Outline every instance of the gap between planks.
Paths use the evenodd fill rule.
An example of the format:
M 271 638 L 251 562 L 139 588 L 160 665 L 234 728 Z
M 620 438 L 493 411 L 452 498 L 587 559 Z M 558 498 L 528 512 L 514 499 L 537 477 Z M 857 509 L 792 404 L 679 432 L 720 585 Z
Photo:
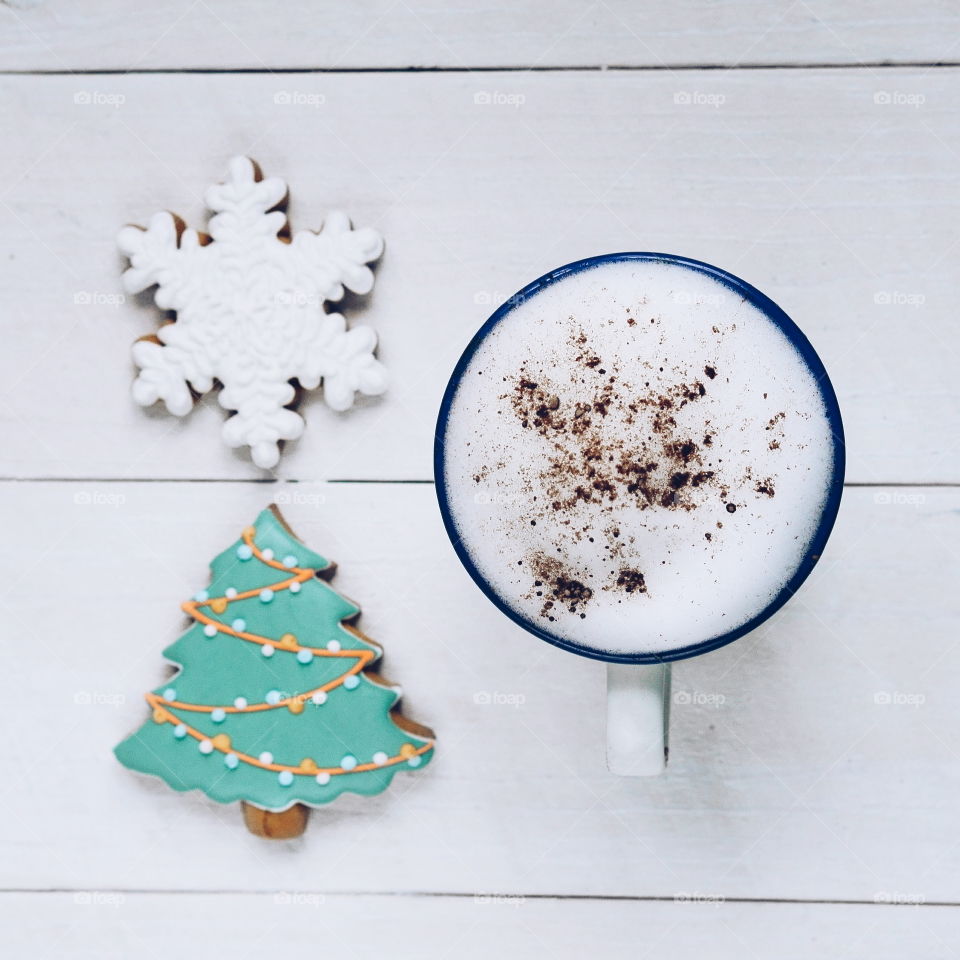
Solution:
M 882 61 L 846 62 L 813 61 L 798 63 L 683 63 L 642 65 L 610 64 L 548 65 L 538 64 L 489 66 L 382 66 L 332 67 L 298 66 L 291 67 L 135 68 L 0 70 L 0 77 L 41 76 L 227 75 L 236 74 L 264 75 L 309 74 L 500 73 L 554 73 L 587 72 L 649 73 L 683 71 L 719 71 L 728 72 L 773 70 L 784 71 L 813 70 L 894 70 L 952 68 L 960 67 L 960 60 L 940 60 Z
M 629 902 L 676 903 L 686 902 L 683 898 L 669 895 L 624 895 L 560 894 L 540 893 L 530 894 L 501 891 L 495 894 L 468 892 L 418 891 L 338 891 L 331 893 L 322 890 L 277 888 L 212 890 L 184 888 L 96 888 L 97 893 L 138 896 L 199 896 L 210 897 L 239 896 L 256 897 L 283 894 L 293 896 L 304 894 L 319 894 L 333 898 L 377 898 L 388 897 L 400 899 L 455 899 L 460 900 L 494 896 L 514 897 L 525 900 L 539 901 Z M 905 904 L 884 901 L 853 899 L 734 897 L 721 897 L 717 899 L 724 904 L 754 904 L 901 907 Z M 93 892 L 93 888 L 77 887 L 57 887 L 53 888 L 0 888 L 0 898 L 6 895 L 60 895 L 76 893 Z M 927 901 L 907 904 L 914 907 L 941 908 L 960 907 L 960 902 L 948 901 Z

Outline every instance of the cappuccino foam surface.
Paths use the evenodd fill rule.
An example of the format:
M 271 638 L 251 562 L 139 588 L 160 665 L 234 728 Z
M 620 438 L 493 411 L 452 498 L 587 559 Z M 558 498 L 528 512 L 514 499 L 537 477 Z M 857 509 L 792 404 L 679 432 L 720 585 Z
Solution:
M 735 290 L 690 267 L 657 261 L 626 260 L 604 263 L 561 278 L 513 306 L 476 348 L 453 398 L 446 426 L 443 472 L 452 519 L 466 552 L 493 592 L 516 613 L 553 637 L 603 653 L 661 653 L 708 641 L 739 628 L 761 613 L 778 595 L 805 559 L 828 495 L 836 452 L 823 397 L 814 375 L 779 327 Z

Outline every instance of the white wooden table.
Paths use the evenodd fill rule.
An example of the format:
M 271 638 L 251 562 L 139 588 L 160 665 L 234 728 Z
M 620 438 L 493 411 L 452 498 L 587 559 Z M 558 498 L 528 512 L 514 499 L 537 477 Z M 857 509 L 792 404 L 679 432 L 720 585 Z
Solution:
M 4 550 L 0 856 L 0 943 L 3 957 L 349 956 L 470 957 L 952 957 L 960 953 L 960 631 L 960 408 L 956 261 L 960 253 L 960 18 L 953 2 L 533 2 L 285 4 L 237 0 L 45 1 L 28 9 L 0 5 L 0 99 L 6 124 L 0 159 L 0 467 Z M 668 250 L 719 264 L 761 287 L 804 327 L 830 370 L 847 421 L 849 484 L 828 553 L 797 599 L 752 637 L 676 668 L 671 767 L 661 780 L 612 778 L 603 764 L 603 668 L 543 645 L 502 619 L 462 572 L 442 531 L 431 483 L 431 442 L 438 399 L 457 355 L 493 305 L 551 266 L 619 248 Z M 341 563 L 336 585 L 364 606 L 364 628 L 386 645 L 388 673 L 404 684 L 407 712 L 439 731 L 436 762 L 375 800 L 343 802 L 315 814 L 303 841 L 269 844 L 245 833 L 237 811 L 133 777 L 113 761 L 111 746 L 146 716 L 140 694 L 163 677 L 161 651 L 182 626 L 177 602 L 205 582 L 207 560 L 267 503 L 276 500 L 303 539 Z M 118 226 L 169 207 L 202 227 L 202 190 L 241 152 L 291 183 L 294 226 L 315 227 L 334 204 L 388 238 L 373 296 L 351 303 L 353 318 L 374 325 L 395 381 L 388 396 L 341 417 L 309 400 L 306 431 L 269 478 L 218 442 L 222 410 L 209 401 L 182 422 L 131 403 L 129 343 L 158 322 L 147 297 L 119 302 Z

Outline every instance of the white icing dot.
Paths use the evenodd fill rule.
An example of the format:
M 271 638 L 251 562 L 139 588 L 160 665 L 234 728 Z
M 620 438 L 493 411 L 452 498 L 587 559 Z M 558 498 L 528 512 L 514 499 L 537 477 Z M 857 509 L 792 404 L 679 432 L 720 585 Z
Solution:
M 346 677 L 343 683 L 344 687 L 348 690 L 352 690 L 357 688 L 359 684 L 359 678 L 355 675 L 351 675 Z
M 246 622 L 243 618 L 238 618 L 233 621 L 231 625 L 233 630 L 237 632 L 244 632 L 246 628 Z
M 316 775 L 315 779 L 317 783 L 322 786 L 327 784 L 330 782 L 331 776 L 328 772 L 321 772 Z
M 297 566 L 298 562 L 297 558 L 293 555 L 289 555 L 284 558 L 282 562 L 285 567 L 289 568 L 293 568 Z
M 278 781 L 281 786 L 290 786 L 293 782 L 293 776 L 292 772 L 288 770 L 284 770 L 279 773 L 278 777 Z
M 386 763 L 388 759 L 388 755 L 384 751 L 379 751 L 373 754 L 372 760 L 376 765 L 381 766 Z
M 220 723 L 224 721 L 226 717 L 225 711 L 221 708 L 215 708 L 211 713 L 211 720 L 216 723 Z
M 273 754 L 268 751 L 264 751 L 259 755 L 259 759 L 260 763 L 265 765 L 269 765 L 273 763 Z
M 357 765 L 358 761 L 353 755 L 345 755 L 341 761 L 341 767 L 345 770 L 349 771 L 354 769 Z
M 202 590 L 197 592 L 194 596 L 194 600 L 197 602 L 202 603 L 209 599 L 209 595 L 206 590 Z
M 277 704 L 281 699 L 281 693 L 276 690 L 271 690 L 266 693 L 265 699 L 266 703 L 273 705 Z
M 181 723 L 177 725 L 174 729 L 174 736 L 178 739 L 183 739 L 187 733 L 187 729 L 185 725 Z
M 268 561 L 272 561 L 274 557 L 274 551 L 270 548 L 266 548 L 261 551 L 261 555 L 264 560 Z
M 296 594 L 300 592 L 302 585 L 300 581 L 295 581 L 290 583 L 289 590 L 292 594 Z
M 227 753 L 224 759 L 225 765 L 230 769 L 236 769 L 239 763 L 239 757 L 234 753 Z
M 213 743 L 208 739 L 204 739 L 200 741 L 198 749 L 203 755 L 208 755 L 213 752 L 214 748 Z
M 253 556 L 253 552 L 250 546 L 246 544 L 242 544 L 237 549 L 236 554 L 239 559 L 243 561 L 247 561 Z
M 339 652 L 341 649 L 341 645 L 339 641 L 335 640 L 330 640 L 326 645 L 326 650 L 333 652 Z
M 204 626 L 203 631 L 206 637 L 210 638 L 215 637 L 218 631 L 215 625 L 211 623 Z
M 172 702 L 176 700 L 176 690 L 172 687 L 166 689 L 163 694 L 163 698 L 168 702 Z
M 238 709 L 243 710 L 248 706 L 248 702 L 246 698 L 241 696 L 237 696 L 232 704 Z
M 225 591 L 225 597 L 229 599 L 233 599 L 237 597 L 238 592 L 235 587 L 228 587 Z
M 418 755 L 413 755 L 415 756 L 410 757 L 407 762 L 410 767 L 414 768 L 419 767 L 422 761 L 422 757 Z
M 314 655 L 312 651 L 308 649 L 301 649 L 297 654 L 297 660 L 302 664 L 306 665 L 312 662 Z
M 261 651 L 262 655 L 266 658 L 272 657 L 275 653 L 275 649 L 274 645 L 268 643 L 261 646 Z
M 315 692 L 311 697 L 311 702 L 315 705 L 323 705 L 327 700 L 328 696 L 325 691 L 320 690 Z
M 274 593 L 272 589 L 266 588 L 260 591 L 259 597 L 260 601 L 264 603 L 268 603 L 272 601 L 274 597 Z

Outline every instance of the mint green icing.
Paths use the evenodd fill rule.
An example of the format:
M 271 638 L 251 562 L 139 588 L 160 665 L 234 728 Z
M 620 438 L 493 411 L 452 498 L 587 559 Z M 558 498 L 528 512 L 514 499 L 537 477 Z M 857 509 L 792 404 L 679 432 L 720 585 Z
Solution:
M 344 757 L 354 757 L 359 765 L 374 762 L 375 756 L 398 757 L 403 746 L 430 747 L 415 759 L 366 771 L 334 773 L 324 785 L 314 775 L 297 772 L 286 786 L 276 772 L 242 761 L 230 770 L 220 749 L 204 754 L 194 736 L 175 737 L 175 724 L 150 720 L 115 748 L 116 757 L 128 768 L 160 777 L 175 790 L 200 789 L 218 803 L 245 801 L 267 810 L 280 811 L 298 802 L 319 807 L 347 791 L 370 796 L 384 791 L 397 771 L 427 764 L 433 755 L 432 741 L 397 727 L 389 712 L 399 695 L 361 672 L 354 690 L 342 684 L 328 691 L 325 703 L 319 705 L 307 700 L 298 715 L 281 703 L 267 710 L 227 714 L 219 724 L 211 713 L 167 706 L 179 721 L 211 739 L 222 733 L 230 737 L 230 751 L 257 757 L 267 750 L 276 764 L 298 767 L 304 758 L 311 758 L 319 768 L 340 768 Z M 198 621 L 163 652 L 180 669 L 153 693 L 179 703 L 228 708 L 241 696 L 252 706 L 305 693 L 345 675 L 357 662 L 354 658 L 315 655 L 310 663 L 300 663 L 296 651 L 277 649 L 271 657 L 262 656 L 263 645 L 220 632 L 209 638 Z M 369 650 L 378 659 L 381 649 L 343 628 L 342 621 L 355 617 L 360 610 L 316 576 L 304 581 L 298 593 L 278 588 L 269 603 L 255 597 L 232 600 L 220 615 L 207 604 L 198 608 L 204 615 L 229 627 L 238 618 L 245 621 L 245 632 L 277 640 L 289 632 L 301 647 L 324 648 L 333 640 L 344 650 Z M 229 587 L 241 593 L 270 587 L 294 576 L 258 560 L 238 558 L 242 537 L 213 560 L 209 598 L 223 597 Z M 269 508 L 256 519 L 254 542 L 260 551 L 271 549 L 277 562 L 294 556 L 297 568 L 324 571 L 332 564 L 293 537 Z

